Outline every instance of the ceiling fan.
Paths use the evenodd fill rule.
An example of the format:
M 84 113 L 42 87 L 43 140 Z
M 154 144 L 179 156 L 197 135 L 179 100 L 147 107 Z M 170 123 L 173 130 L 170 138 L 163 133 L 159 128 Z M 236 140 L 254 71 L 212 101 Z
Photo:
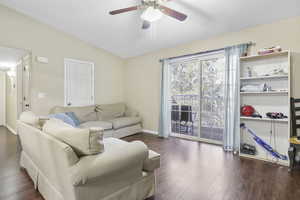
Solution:
M 148 29 L 150 26 L 152 21 L 153 22 L 159 20 L 163 15 L 164 14 L 180 21 L 184 21 L 187 17 L 187 15 L 169 8 L 159 3 L 162 1 L 171 1 L 169 0 L 142 0 L 140 5 L 130 7 L 116 10 L 109 12 L 109 14 L 114 15 L 137 10 L 143 10 L 141 17 L 143 21 L 142 29 Z

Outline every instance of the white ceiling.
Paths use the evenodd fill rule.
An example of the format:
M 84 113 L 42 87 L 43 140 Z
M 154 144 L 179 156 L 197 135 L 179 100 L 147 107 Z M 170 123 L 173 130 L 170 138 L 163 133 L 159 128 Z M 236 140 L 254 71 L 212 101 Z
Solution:
M 300 0 L 174 0 L 170 2 L 165 2 L 164 5 L 182 12 L 188 14 L 188 19 L 184 22 L 179 22 L 166 16 L 162 19 L 154 24 L 149 30 L 141 30 L 141 22 L 140 17 L 141 11 L 133 11 L 128 13 L 112 16 L 108 14 L 109 11 L 139 4 L 141 0 L 0 0 L 0 3 L 17 10 L 54 27 L 71 34 L 91 44 L 125 58 L 143 54 L 163 48 L 171 47 L 196 40 L 203 39 L 219 34 L 238 30 L 259 24 L 269 23 L 277 20 L 300 15 Z
M 15 67 L 18 62 L 24 56 L 28 53 L 27 51 L 20 49 L 16 49 L 12 48 L 2 47 L 0 45 L 0 70 L 4 70 L 8 69 L 12 67 Z

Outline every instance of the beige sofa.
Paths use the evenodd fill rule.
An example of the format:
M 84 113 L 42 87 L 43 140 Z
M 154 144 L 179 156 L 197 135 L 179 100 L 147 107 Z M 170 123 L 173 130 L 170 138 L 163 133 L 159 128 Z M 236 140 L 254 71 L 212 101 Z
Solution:
M 78 118 L 80 122 L 80 127 L 84 128 L 95 127 L 100 127 L 104 129 L 104 137 L 109 137 L 120 138 L 135 134 L 141 132 L 142 132 L 142 120 L 138 113 L 138 112 L 128 108 L 124 103 L 117 103 L 115 104 L 107 104 L 97 105 L 78 107 L 69 107 L 57 106 L 51 109 L 50 114 L 62 113 L 67 112 L 74 112 Z
M 79 157 L 70 146 L 63 142 L 42 131 L 39 127 L 32 123 L 18 120 L 18 134 L 20 138 L 22 149 L 20 163 L 26 170 L 33 181 L 35 186 L 46 200 L 142 200 L 152 196 L 155 192 L 155 170 L 160 166 L 160 155 L 148 149 L 144 143 L 138 141 L 132 142 L 127 142 L 114 138 L 109 138 L 103 139 L 104 147 L 104 152 L 99 154 Z

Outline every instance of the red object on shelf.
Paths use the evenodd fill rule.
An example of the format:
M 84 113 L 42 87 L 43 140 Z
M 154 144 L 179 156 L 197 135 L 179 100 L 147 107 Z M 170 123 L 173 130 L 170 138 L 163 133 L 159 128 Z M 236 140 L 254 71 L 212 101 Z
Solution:
M 248 117 L 252 116 L 255 112 L 255 110 L 252 106 L 248 105 L 246 105 L 242 107 L 241 110 L 241 114 L 244 116 L 248 116 Z

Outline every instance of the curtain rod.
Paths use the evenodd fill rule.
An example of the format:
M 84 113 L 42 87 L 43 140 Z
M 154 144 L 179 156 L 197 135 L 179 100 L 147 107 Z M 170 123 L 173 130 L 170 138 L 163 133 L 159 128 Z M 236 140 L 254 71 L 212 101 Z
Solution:
M 195 56 L 205 54 L 216 52 L 224 50 L 226 48 L 221 48 L 217 49 L 205 51 L 195 53 L 189 54 L 178 56 L 172 57 L 161 59 L 160 58 L 159 62 L 164 62 L 162 61 L 168 60 L 182 58 L 191 56 Z M 251 42 L 246 43 L 248 46 L 255 45 L 255 43 L 250 41 Z

